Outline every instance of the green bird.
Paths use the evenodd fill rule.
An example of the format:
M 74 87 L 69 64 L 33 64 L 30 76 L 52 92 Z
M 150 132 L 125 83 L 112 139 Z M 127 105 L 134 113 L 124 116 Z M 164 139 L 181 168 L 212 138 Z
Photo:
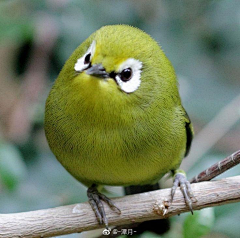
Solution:
M 97 190 L 99 185 L 125 186 L 154 184 L 165 174 L 171 171 L 174 176 L 174 183 L 172 189 L 172 200 L 176 189 L 179 185 L 184 196 L 186 203 L 192 212 L 192 202 L 194 195 L 183 171 L 178 170 L 182 160 L 188 153 L 193 135 L 192 125 L 188 116 L 181 103 L 175 71 L 167 58 L 156 41 L 143 31 L 127 25 L 111 25 L 102 27 L 94 33 L 77 48 L 66 62 L 51 90 L 46 102 L 45 121 L 45 131 L 50 148 L 60 162 L 75 178 L 88 187 L 87 195 L 91 206 L 100 224 L 104 223 L 107 228 L 108 224 L 101 199 L 106 201 L 109 206 L 120 211 L 110 199 Z

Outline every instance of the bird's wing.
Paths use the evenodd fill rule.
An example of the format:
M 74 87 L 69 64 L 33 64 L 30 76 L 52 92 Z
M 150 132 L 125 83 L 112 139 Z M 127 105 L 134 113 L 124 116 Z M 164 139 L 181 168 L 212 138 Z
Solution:
M 186 111 L 184 110 L 185 112 L 185 116 L 184 114 L 185 120 L 185 127 L 187 140 L 186 138 L 186 144 L 185 157 L 187 156 L 190 150 L 191 145 L 194 133 L 193 130 L 192 124 L 190 119 Z

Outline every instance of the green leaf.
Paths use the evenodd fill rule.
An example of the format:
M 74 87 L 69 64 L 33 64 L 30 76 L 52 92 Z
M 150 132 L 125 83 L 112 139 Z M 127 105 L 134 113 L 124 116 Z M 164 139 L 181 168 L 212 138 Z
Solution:
M 184 222 L 183 229 L 183 237 L 186 238 L 193 238 L 191 237 L 198 238 L 202 237 L 205 235 L 209 233 L 214 224 L 215 215 L 214 214 L 214 209 L 212 208 L 208 208 L 198 211 L 194 211 L 194 215 L 189 214 L 186 218 Z
M 0 178 L 2 182 L 7 188 L 11 190 L 15 188 L 20 181 L 26 176 L 27 171 L 25 163 L 24 163 L 21 155 L 17 148 L 13 145 L 9 143 L 1 143 L 0 146 Z

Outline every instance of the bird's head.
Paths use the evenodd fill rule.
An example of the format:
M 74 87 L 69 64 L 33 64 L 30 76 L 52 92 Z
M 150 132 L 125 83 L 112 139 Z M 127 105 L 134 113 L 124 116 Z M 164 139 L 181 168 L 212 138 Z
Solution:
M 141 108 L 147 107 L 157 96 L 163 94 L 167 90 L 171 94 L 171 84 L 176 85 L 176 79 L 173 67 L 155 40 L 152 39 L 149 35 L 138 29 L 127 25 L 114 25 L 102 27 L 94 33 L 76 49 L 65 65 L 57 80 L 56 84 L 64 88 L 65 92 L 72 101 L 79 103 L 85 104 L 90 108 L 94 107 L 100 109 L 104 108 L 105 106 L 113 108 L 126 108 L 126 110 L 135 105 L 141 105 Z

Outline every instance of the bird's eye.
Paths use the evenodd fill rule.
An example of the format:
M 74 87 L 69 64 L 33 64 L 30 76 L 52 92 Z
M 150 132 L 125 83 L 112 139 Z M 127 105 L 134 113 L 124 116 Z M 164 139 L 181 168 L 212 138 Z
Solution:
M 137 90 L 141 83 L 141 76 L 142 62 L 138 60 L 133 58 L 130 58 L 126 60 L 119 66 L 117 73 L 113 73 L 115 72 L 110 73 L 110 77 L 115 79 L 116 83 L 117 83 L 121 90 L 127 93 L 131 93 Z
M 77 72 L 81 72 L 89 68 L 90 66 L 91 68 L 91 61 L 94 54 L 95 53 L 96 43 L 94 40 L 92 43 L 85 54 L 81 57 L 77 59 L 77 61 L 74 66 L 75 71 Z
M 128 69 L 124 69 L 120 74 L 120 77 L 122 81 L 126 82 L 130 80 L 132 76 L 132 69 L 130 68 L 126 68 Z
M 90 63 L 91 53 L 90 53 L 86 55 L 84 60 L 84 64 L 89 64 Z

